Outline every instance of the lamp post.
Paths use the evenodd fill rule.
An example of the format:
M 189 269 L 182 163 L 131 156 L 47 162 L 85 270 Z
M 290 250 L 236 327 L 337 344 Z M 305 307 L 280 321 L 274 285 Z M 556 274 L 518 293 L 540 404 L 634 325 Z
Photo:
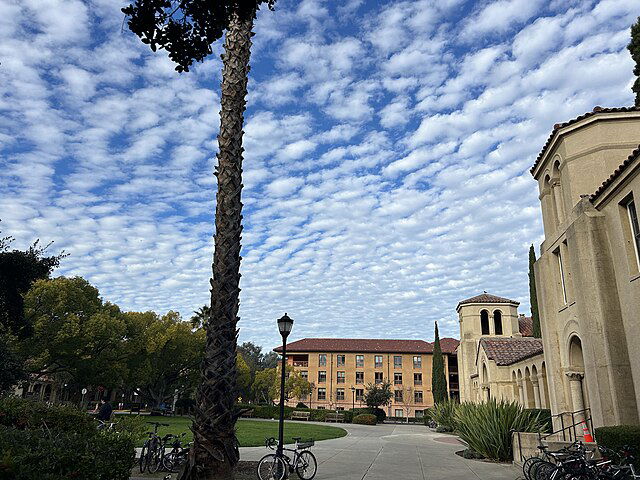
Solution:
M 285 312 L 284 316 L 277 320 L 279 331 L 283 339 L 282 350 L 281 377 L 280 400 L 279 436 L 279 440 L 277 450 L 277 455 L 281 457 L 283 453 L 284 414 L 285 388 L 286 354 L 286 340 L 292 329 L 293 321 Z
M 356 390 L 354 386 L 350 387 L 350 389 L 352 392 L 352 410 L 356 409 L 355 408 L 355 390 Z

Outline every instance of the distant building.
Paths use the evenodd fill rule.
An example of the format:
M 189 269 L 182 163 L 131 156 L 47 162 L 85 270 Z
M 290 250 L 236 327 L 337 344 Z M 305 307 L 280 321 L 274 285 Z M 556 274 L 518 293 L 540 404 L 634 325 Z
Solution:
M 311 382 L 314 390 L 310 396 L 289 401 L 293 407 L 300 401 L 312 408 L 339 410 L 347 410 L 351 408 L 365 406 L 363 398 L 367 383 L 375 384 L 389 381 L 395 394 L 392 402 L 386 409 L 387 415 L 398 417 L 421 417 L 425 408 L 433 406 L 432 385 L 432 364 L 433 344 L 422 340 L 350 339 L 306 338 L 287 344 L 287 364 L 291 365 Z M 441 342 L 450 395 L 458 398 L 458 378 L 456 357 L 457 339 L 443 338 Z M 281 352 L 281 348 L 276 348 L 275 352 Z
M 459 302 L 457 309 L 460 325 L 460 344 L 458 348 L 458 364 L 460 379 L 460 401 L 481 402 L 490 399 L 516 401 L 528 408 L 549 408 L 549 400 L 542 341 L 532 337 L 532 318 L 517 314 L 518 302 L 486 293 Z
M 556 125 L 530 171 L 539 185 L 545 239 L 540 248 L 541 255 L 535 265 L 536 281 L 552 414 L 585 410 L 592 415 L 594 426 L 640 423 L 640 227 L 638 219 L 638 203 L 640 199 L 640 108 L 602 108 L 596 107 L 593 111 L 562 124 Z

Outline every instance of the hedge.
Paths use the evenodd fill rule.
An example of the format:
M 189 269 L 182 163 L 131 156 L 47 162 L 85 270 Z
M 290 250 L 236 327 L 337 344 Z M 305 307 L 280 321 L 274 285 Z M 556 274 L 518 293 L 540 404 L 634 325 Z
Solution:
M 353 418 L 353 423 L 355 424 L 370 425 L 376 425 L 377 423 L 377 419 L 375 415 L 373 414 L 359 414 Z
M 595 438 L 598 444 L 616 451 L 620 451 L 625 446 L 631 446 L 635 448 L 634 456 L 636 457 L 635 466 L 640 468 L 640 426 L 630 425 L 620 425 L 618 426 L 612 426 L 600 427 L 595 429 Z
M 15 480 L 63 480 L 72 479 L 95 480 L 128 480 L 134 463 L 136 438 L 144 431 L 142 420 L 133 418 L 117 420 L 118 431 L 97 430 L 98 423 L 83 411 L 67 406 L 49 406 L 43 403 L 12 397 L 0 398 L 0 477 Z
M 236 410 L 252 410 L 254 418 L 279 419 L 279 405 L 266 405 L 246 404 L 236 404 Z M 309 412 L 311 421 L 325 422 L 327 414 L 335 413 L 335 410 L 324 409 L 294 408 L 285 405 L 285 418 L 290 418 L 292 412 L 296 411 L 303 412 Z M 385 412 L 381 409 L 377 409 L 373 411 L 369 408 L 358 408 L 347 410 L 337 412 L 343 414 L 345 423 L 351 423 L 354 417 L 360 414 L 374 414 L 380 424 L 386 417 Z

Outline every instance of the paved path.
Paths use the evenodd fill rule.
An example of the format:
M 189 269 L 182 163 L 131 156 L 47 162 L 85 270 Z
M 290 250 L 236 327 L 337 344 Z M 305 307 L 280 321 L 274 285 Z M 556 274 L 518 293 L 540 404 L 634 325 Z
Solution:
M 435 433 L 421 425 L 400 425 L 386 424 L 371 426 L 340 424 L 349 434 L 342 438 L 318 442 L 312 449 L 318 461 L 318 473 L 314 480 L 486 480 L 514 480 L 520 476 L 520 469 L 510 465 L 463 459 L 454 453 L 464 448 L 454 436 Z M 241 460 L 258 460 L 268 451 L 263 447 L 242 447 L 241 452 Z

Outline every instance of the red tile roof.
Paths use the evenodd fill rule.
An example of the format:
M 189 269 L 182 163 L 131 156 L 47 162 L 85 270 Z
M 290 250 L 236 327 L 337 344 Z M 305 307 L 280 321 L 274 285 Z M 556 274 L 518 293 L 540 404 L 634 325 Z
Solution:
M 615 180 L 618 177 L 630 166 L 632 162 L 640 156 L 640 146 L 637 147 L 628 157 L 610 176 L 589 198 L 591 202 L 595 201 Z
M 533 175 L 534 171 L 541 161 L 546 152 L 550 146 L 559 129 L 573 124 L 597 114 L 640 111 L 640 107 L 634 107 L 604 108 L 596 105 L 593 110 L 577 117 L 566 122 L 554 125 L 553 130 L 544 145 L 535 162 L 529 172 Z
M 484 349 L 489 359 L 495 360 L 497 365 L 502 366 L 506 366 L 511 365 L 520 361 L 543 353 L 543 345 L 541 339 L 531 338 L 482 338 L 480 344 Z
M 392 353 L 433 353 L 433 344 L 422 340 L 402 340 L 380 339 L 353 339 L 331 338 L 305 338 L 291 343 L 287 345 L 287 352 L 369 352 Z M 448 338 L 441 338 L 441 348 L 444 353 L 454 353 L 459 343 L 458 339 Z M 278 347 L 273 350 L 280 353 L 281 347 Z
M 502 297 L 501 297 L 484 292 L 482 294 L 463 300 L 459 302 L 458 306 L 465 304 L 475 303 L 500 304 L 508 303 L 511 304 L 519 305 L 519 302 Z
M 523 337 L 533 337 L 533 321 L 532 317 L 526 317 L 522 316 L 518 318 L 519 324 L 519 330 Z

